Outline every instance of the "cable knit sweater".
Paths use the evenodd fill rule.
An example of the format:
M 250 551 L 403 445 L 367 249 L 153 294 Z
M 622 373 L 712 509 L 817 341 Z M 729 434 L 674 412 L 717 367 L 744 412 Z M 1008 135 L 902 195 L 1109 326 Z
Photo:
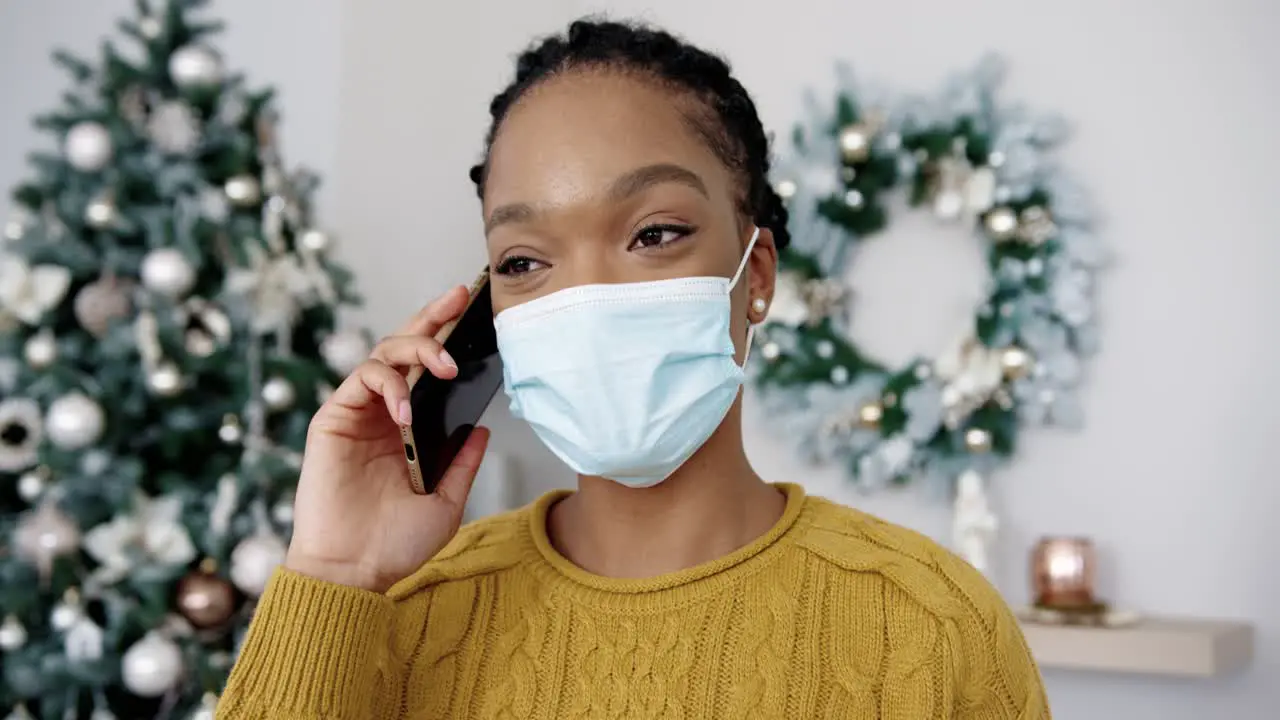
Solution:
M 993 588 L 970 566 L 920 535 L 828 501 L 807 497 L 796 485 L 779 485 L 788 498 L 784 515 L 767 535 L 719 560 L 664 576 L 641 580 L 604 578 L 575 567 L 552 547 L 545 530 L 548 510 L 564 493 L 551 493 L 527 508 L 469 525 L 432 561 L 384 595 L 328 584 L 282 570 L 271 579 L 216 713 L 221 720 L 318 718 L 529 719 L 595 718 L 658 719 L 839 719 L 926 720 L 934 718 L 1039 720 L 1050 717 L 1040 677 L 1015 620 Z

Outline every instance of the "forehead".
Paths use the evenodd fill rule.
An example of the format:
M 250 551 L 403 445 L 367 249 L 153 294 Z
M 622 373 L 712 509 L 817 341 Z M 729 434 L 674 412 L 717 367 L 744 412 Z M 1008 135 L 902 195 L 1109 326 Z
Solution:
M 731 177 L 691 123 L 689 112 L 697 112 L 696 100 L 663 87 L 660 83 L 620 72 L 605 70 L 581 70 L 558 75 L 533 88 L 515 104 L 502 123 L 491 148 L 484 203 L 489 206 L 512 202 L 567 203 L 593 196 L 619 176 L 638 167 L 668 162 L 685 167 L 700 175 L 712 193 L 727 192 Z

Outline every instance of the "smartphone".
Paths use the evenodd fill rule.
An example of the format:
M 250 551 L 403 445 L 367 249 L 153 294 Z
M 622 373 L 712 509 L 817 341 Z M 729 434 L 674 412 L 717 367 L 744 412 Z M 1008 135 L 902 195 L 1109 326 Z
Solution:
M 439 379 L 421 367 L 413 368 L 408 377 L 412 418 L 411 428 L 401 428 L 412 489 L 419 494 L 433 494 L 445 472 L 503 383 L 503 368 L 497 344 L 487 266 L 472 285 L 468 305 L 460 316 L 437 333 L 436 338 L 458 365 L 456 378 L 445 380 Z

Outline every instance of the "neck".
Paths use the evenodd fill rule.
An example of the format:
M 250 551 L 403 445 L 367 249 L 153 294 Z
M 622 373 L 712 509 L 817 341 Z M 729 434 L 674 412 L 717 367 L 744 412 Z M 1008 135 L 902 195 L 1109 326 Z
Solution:
M 782 516 L 786 498 L 756 475 L 745 455 L 736 424 L 728 419 L 711 439 L 670 477 L 652 488 L 634 489 L 600 477 L 579 477 L 579 491 L 552 507 L 547 528 L 555 548 L 573 563 L 592 574 L 620 578 L 644 578 L 674 572 L 723 557 L 766 533 Z

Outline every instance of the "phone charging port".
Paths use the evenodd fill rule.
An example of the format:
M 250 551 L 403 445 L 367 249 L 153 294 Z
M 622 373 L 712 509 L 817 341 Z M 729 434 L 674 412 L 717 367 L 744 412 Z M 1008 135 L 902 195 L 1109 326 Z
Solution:
M 408 462 L 412 463 L 416 460 L 413 446 L 405 442 L 404 446 L 405 454 L 407 458 Z

